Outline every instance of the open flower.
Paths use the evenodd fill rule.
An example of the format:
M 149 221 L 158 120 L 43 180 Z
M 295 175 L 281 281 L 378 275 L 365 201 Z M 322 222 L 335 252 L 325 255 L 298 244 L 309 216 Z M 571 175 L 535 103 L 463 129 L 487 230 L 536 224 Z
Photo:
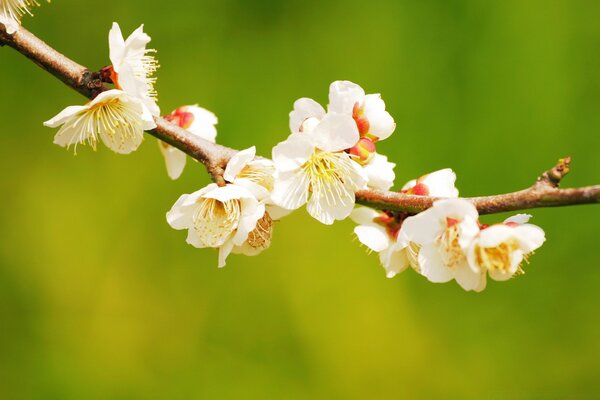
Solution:
M 154 129 L 156 125 L 148 110 L 141 101 L 120 90 L 113 89 L 101 93 L 86 105 L 82 106 L 70 106 L 66 108 L 53 118 L 43 124 L 52 128 L 61 126 L 54 139 L 54 143 L 67 148 L 73 145 L 76 150 L 78 144 L 87 144 L 96 149 L 98 138 L 102 140 L 104 144 L 116 153 L 127 154 L 137 149 L 143 140 L 143 134 L 145 130 Z
M 420 246 L 418 260 L 422 275 L 432 282 L 446 282 L 455 279 L 460 286 L 467 290 L 482 291 L 485 287 L 485 273 L 479 269 L 472 269 L 467 262 L 467 251 L 479 231 L 477 210 L 469 201 L 462 199 L 446 199 L 436 201 L 431 208 L 415 216 L 407 218 L 403 223 L 402 230 L 408 240 Z
M 253 147 L 237 152 L 229 161 L 223 175 L 224 179 L 228 182 L 244 187 L 254 194 L 257 199 L 265 204 L 266 210 L 270 217 L 274 220 L 278 220 L 289 214 L 292 211 L 280 207 L 274 204 L 271 198 L 271 194 L 274 188 L 277 171 L 275 165 L 272 160 L 256 157 L 256 149 Z
M 13 34 L 19 27 L 22 16 L 26 14 L 32 15 L 30 9 L 35 5 L 40 5 L 36 0 L 0 0 L 0 23 L 4 24 L 8 34 Z
M 123 90 L 133 96 L 140 98 L 154 116 L 160 116 L 160 109 L 156 103 L 157 95 L 154 86 L 157 79 L 153 76 L 158 67 L 158 63 L 152 54 L 156 51 L 152 49 L 146 49 L 146 45 L 152 40 L 149 36 L 143 32 L 143 24 L 138 28 L 125 40 L 119 26 L 115 21 L 109 33 L 109 54 L 112 65 L 112 80 L 116 87 Z
M 409 181 L 401 190 L 402 193 L 427 196 L 453 198 L 458 197 L 459 192 L 455 186 L 456 176 L 452 169 L 446 168 L 422 176 L 416 179 Z
M 186 105 L 178 108 L 164 118 L 193 134 L 204 139 L 214 143 L 216 138 L 217 132 L 215 126 L 218 121 L 217 117 L 211 112 L 203 108 L 196 105 Z M 162 141 L 158 141 L 159 147 L 164 157 L 168 174 L 171 179 L 176 179 L 180 177 L 185 166 L 187 157 L 185 153 Z
M 501 224 L 495 224 L 483 229 L 471 244 L 468 253 L 469 264 L 475 270 L 487 271 L 492 279 L 499 281 L 507 280 L 516 274 L 524 273 L 521 267 L 522 260 L 542 245 L 545 240 L 545 235 L 543 230 L 537 226 L 527 223 L 530 216 L 525 214 L 520 214 L 506 220 Z
M 328 111 L 352 116 L 356 123 L 361 137 L 365 137 L 370 139 L 374 142 L 388 138 L 395 129 L 395 121 L 385 109 L 385 104 L 380 94 L 372 94 L 366 95 L 364 90 L 358 85 L 349 81 L 335 81 L 330 85 L 329 96 L 329 104 Z
M 352 219 L 359 224 L 354 230 L 360 242 L 372 250 L 379 253 L 380 262 L 387 272 L 387 277 L 392 277 L 406 269 L 409 265 L 418 272 L 421 272 L 417 257 L 420 247 L 417 243 L 411 242 L 402 228 L 403 221 L 409 216 L 403 213 L 396 213 L 389 211 L 377 211 L 364 207 L 357 207 L 351 214 Z M 412 194 L 423 195 L 429 195 L 437 197 L 458 197 L 458 192 L 454 186 L 456 177 L 451 168 L 431 173 L 420 178 L 409 182 L 404 186 L 405 191 L 416 186 L 417 181 L 423 181 L 422 190 Z
M 350 155 L 343 151 L 358 141 L 358 132 L 353 120 L 339 114 L 328 113 L 320 121 L 313 117 L 301 123 L 301 133 L 293 133 L 287 139 L 273 148 L 272 155 L 278 174 L 272 195 L 273 203 L 290 210 L 296 209 L 308 202 L 307 209 L 310 215 L 325 224 L 331 224 L 336 220 L 344 219 L 351 213 L 355 200 L 355 191 L 365 187 L 367 178 L 361 167 L 351 159 Z
M 396 164 L 388 161 L 387 156 L 375 153 L 370 162 L 362 166 L 368 180 L 367 185 L 369 189 L 388 190 L 393 186 L 395 178 L 394 168 Z
M 219 248 L 218 267 L 225 266 L 227 257 L 231 252 L 252 255 L 256 254 L 269 246 L 271 240 L 272 220 L 265 212 L 265 208 L 250 191 L 238 185 L 230 184 L 221 187 L 213 183 L 191 194 L 185 194 L 180 197 L 167 214 L 167 221 L 176 230 L 188 229 L 187 243 L 198 248 Z

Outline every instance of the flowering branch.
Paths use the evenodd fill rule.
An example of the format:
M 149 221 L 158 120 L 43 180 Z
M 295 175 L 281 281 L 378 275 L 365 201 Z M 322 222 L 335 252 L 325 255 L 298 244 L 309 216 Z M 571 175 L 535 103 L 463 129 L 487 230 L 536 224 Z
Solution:
M 600 185 L 577 188 L 559 189 L 558 185 L 569 170 L 571 159 L 568 157 L 560 160 L 556 166 L 542 174 L 534 185 L 524 190 L 505 194 L 468 198 L 481 214 L 489 214 L 542 207 L 551 207 L 584 204 L 600 203 Z M 98 72 L 93 72 L 60 53 L 22 27 L 12 34 L 8 33 L 4 24 L 0 23 L 0 46 L 6 45 L 13 48 L 56 77 L 64 83 L 91 100 L 100 93 L 108 90 Z M 221 186 L 225 184 L 223 174 L 228 162 L 238 151 L 207 141 L 159 117 L 153 117 L 157 127 L 147 132 L 153 136 L 182 151 L 205 165 L 214 182 Z M 417 213 L 430 208 L 437 197 L 414 195 L 394 192 L 373 190 L 361 190 L 356 193 L 356 203 L 378 209 L 411 213 Z

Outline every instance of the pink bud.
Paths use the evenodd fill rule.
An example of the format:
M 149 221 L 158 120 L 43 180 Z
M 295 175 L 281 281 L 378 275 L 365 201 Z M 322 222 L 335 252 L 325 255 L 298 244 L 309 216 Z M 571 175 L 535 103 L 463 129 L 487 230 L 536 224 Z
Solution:
M 360 138 L 356 145 L 346 151 L 357 160 L 356 161 L 362 164 L 368 163 L 372 158 L 376 151 L 376 147 L 374 143 L 369 139 L 365 138 Z
M 187 108 L 184 106 L 178 108 L 170 114 L 163 118 L 168 121 L 173 123 L 184 129 L 189 128 L 192 124 L 194 120 L 194 115 L 190 112 L 186 112 Z

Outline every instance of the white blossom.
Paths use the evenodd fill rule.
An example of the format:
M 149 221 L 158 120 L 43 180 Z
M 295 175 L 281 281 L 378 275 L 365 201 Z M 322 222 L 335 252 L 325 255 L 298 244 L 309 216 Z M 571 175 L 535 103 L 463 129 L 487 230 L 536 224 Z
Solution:
M 67 148 L 73 145 L 76 150 L 78 144 L 88 144 L 95 149 L 99 138 L 108 147 L 116 153 L 127 154 L 137 149 L 143 140 L 143 134 L 145 130 L 154 129 L 156 125 L 149 111 L 140 100 L 122 91 L 114 89 L 101 93 L 86 105 L 82 106 L 69 106 L 43 125 L 54 128 L 61 126 L 54 139 L 54 143 Z
M 379 253 L 380 262 L 385 269 L 388 277 L 392 277 L 406 269 L 409 265 L 418 272 L 421 272 L 418 260 L 419 245 L 409 240 L 405 232 L 401 228 L 406 215 L 387 211 L 377 211 L 364 207 L 357 207 L 351 214 L 352 219 L 359 224 L 354 230 L 360 242 L 372 250 Z M 410 181 L 403 187 L 403 191 L 418 195 L 429 195 L 437 197 L 458 197 L 458 192 L 454 186 L 456 176 L 450 168 L 424 175 L 420 178 Z M 413 193 L 408 191 L 415 187 L 419 189 Z M 382 186 L 383 190 L 388 189 Z
M 358 131 L 352 119 L 340 114 L 328 113 L 322 119 L 310 118 L 304 121 L 299 128 L 300 133 L 292 133 L 287 139 L 274 147 L 272 153 L 277 172 L 277 177 L 272 195 L 274 203 L 289 210 L 297 209 L 306 203 L 309 214 L 324 224 L 331 224 L 335 221 L 348 217 L 354 206 L 356 190 L 366 188 L 367 176 L 362 169 L 344 150 L 358 142 Z
M 26 14 L 32 15 L 31 10 L 32 6 L 39 6 L 38 2 L 34 0 L 0 0 L 0 23 L 4 24 L 8 34 L 12 34 L 16 32 L 21 23 L 21 18 Z
M 369 189 L 388 190 L 393 186 L 395 178 L 394 168 L 396 164 L 388 161 L 387 156 L 375 153 L 370 161 L 365 165 L 362 166 L 368 180 L 367 185 Z
M 140 98 L 154 116 L 160 116 L 160 110 L 156 102 L 157 98 L 157 94 L 154 87 L 156 80 L 154 73 L 158 67 L 158 63 L 152 54 L 156 51 L 152 49 L 146 49 L 146 45 L 152 40 L 149 36 L 143 32 L 143 25 L 136 29 L 125 41 L 119 26 L 115 21 L 109 33 L 109 48 L 110 58 L 114 74 L 112 77 L 113 82 L 118 89 L 121 89 L 133 96 Z
M 366 95 L 364 90 L 358 85 L 349 81 L 335 81 L 330 85 L 329 96 L 329 104 L 328 108 L 329 112 L 333 112 L 351 116 L 356 122 L 361 137 L 366 137 L 376 141 L 383 140 L 389 137 L 395 129 L 395 121 L 385 109 L 385 104 L 380 94 L 370 94 Z
M 225 266 L 227 257 L 231 252 L 252 255 L 257 254 L 269 246 L 271 240 L 272 222 L 270 217 L 265 211 L 264 205 L 246 188 L 233 184 L 220 187 L 216 184 L 212 183 L 206 187 L 191 194 L 182 195 L 167 214 L 167 221 L 175 229 L 181 230 L 188 229 L 187 243 L 198 248 L 218 248 L 219 252 L 218 263 L 219 268 Z
M 519 273 L 523 273 L 521 266 L 522 261 L 531 253 L 542 245 L 545 240 L 545 235 L 543 230 L 537 226 L 527 223 L 530 216 L 525 214 L 520 214 L 506 220 L 501 224 L 494 224 L 481 230 L 469 247 L 468 258 L 470 266 L 475 270 L 482 270 L 485 275 L 486 270 L 492 279 L 499 281 L 504 281 Z
M 402 227 L 403 234 L 411 241 L 420 246 L 418 261 L 422 274 L 432 282 L 446 282 L 455 279 L 460 286 L 467 290 L 482 291 L 485 287 L 485 273 L 479 269 L 471 268 L 467 260 L 467 252 L 473 241 L 479 232 L 478 215 L 476 208 L 469 201 L 462 199 L 446 199 L 436 201 L 431 208 L 405 220 Z
M 453 198 L 458 197 L 459 193 L 457 188 L 455 187 L 456 175 L 451 168 L 447 168 L 424 175 L 419 178 L 407 182 L 402 188 L 401 192 L 409 194 L 438 197 Z
M 215 125 L 219 122 L 217 118 L 212 112 L 196 105 L 187 105 L 178 108 L 164 118 L 193 134 L 201 138 L 214 143 L 216 138 L 217 132 Z M 159 148 L 164 157 L 168 175 L 172 179 L 178 179 L 181 175 L 185 166 L 187 158 L 186 154 L 172 146 L 162 141 L 158 141 Z

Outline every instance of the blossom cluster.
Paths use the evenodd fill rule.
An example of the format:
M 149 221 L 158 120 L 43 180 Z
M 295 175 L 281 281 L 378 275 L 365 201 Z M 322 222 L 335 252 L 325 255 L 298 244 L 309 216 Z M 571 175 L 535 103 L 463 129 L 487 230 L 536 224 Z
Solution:
M 289 116 L 289 136 L 272 149 L 272 159 L 258 157 L 254 147 L 238 152 L 228 161 L 221 184 L 212 183 L 191 193 L 181 195 L 167 214 L 167 221 L 174 229 L 187 230 L 187 243 L 196 248 L 218 248 L 218 267 L 224 266 L 229 253 L 255 255 L 269 247 L 273 236 L 273 222 L 306 205 L 307 212 L 321 223 L 329 225 L 349 217 L 357 224 L 354 231 L 360 242 L 377 254 L 389 278 L 410 267 L 433 283 L 455 281 L 466 290 L 482 291 L 485 287 L 487 278 L 502 281 L 523 273 L 522 262 L 545 241 L 544 231 L 528 222 L 530 215 L 520 214 L 493 225 L 482 224 L 473 203 L 459 197 L 455 186 L 456 174 L 450 169 L 443 169 L 410 181 L 399 190 L 403 194 L 441 198 L 429 209 L 416 215 L 390 211 L 380 211 L 355 205 L 355 192 L 365 189 L 390 190 L 395 181 L 394 164 L 378 151 L 379 144 L 394 133 L 396 125 L 380 94 L 368 94 L 358 85 L 349 81 L 336 81 L 331 84 L 326 108 L 310 98 L 301 98 L 295 102 Z M 44 124 L 50 127 L 60 127 L 53 142 L 66 148 L 87 144 L 95 149 L 99 139 L 115 153 L 126 154 L 136 150 L 143 141 L 143 132 L 156 127 L 155 118 L 160 116 L 155 88 L 157 64 L 153 50 L 145 48 L 151 40 L 140 25 L 126 40 L 115 22 L 109 33 L 109 57 L 112 64 L 101 71 L 104 81 L 114 84 L 114 88 L 101 93 L 85 105 L 68 107 Z M 212 112 L 196 105 L 186 105 L 175 109 L 163 118 L 204 140 L 215 142 L 217 118 Z M 176 180 L 183 172 L 187 157 L 182 151 L 159 141 L 169 177 Z

